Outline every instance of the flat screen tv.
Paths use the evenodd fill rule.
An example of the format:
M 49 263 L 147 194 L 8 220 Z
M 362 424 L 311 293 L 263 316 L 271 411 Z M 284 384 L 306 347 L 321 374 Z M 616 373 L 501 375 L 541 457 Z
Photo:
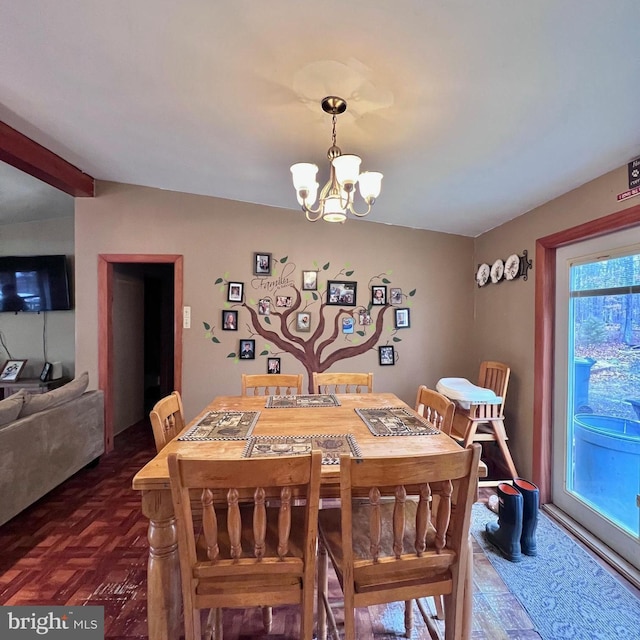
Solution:
M 16 312 L 20 311 L 33 312 L 67 310 L 72 309 L 71 302 L 67 260 L 65 255 L 46 255 L 42 256 L 0 256 L 0 311 L 7 312 Z

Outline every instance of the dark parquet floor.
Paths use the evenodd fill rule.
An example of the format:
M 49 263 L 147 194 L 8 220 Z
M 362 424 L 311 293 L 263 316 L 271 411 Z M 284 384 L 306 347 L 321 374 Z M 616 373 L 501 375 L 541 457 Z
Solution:
M 111 640 L 141 640 L 147 637 L 146 599 L 147 523 L 141 513 L 139 494 L 131 489 L 131 480 L 136 471 L 153 457 L 155 451 L 150 425 L 142 423 L 116 437 L 115 450 L 102 458 L 97 466 L 85 469 L 0 528 L 0 605 L 96 605 L 105 607 L 105 637 Z M 477 544 L 475 548 L 474 640 L 527 640 L 539 637 L 522 607 L 508 591 Z M 260 610 L 227 610 L 224 616 L 224 640 L 241 640 L 251 638 L 268 638 L 272 640 L 290 640 L 297 638 L 299 622 L 296 607 L 274 609 L 273 630 L 268 636 L 263 633 Z M 403 637 L 403 603 L 358 610 L 357 628 L 359 637 L 381 640 Z M 413 638 L 420 640 L 430 637 L 416 610 Z M 330 599 L 339 605 L 340 590 L 334 575 L 330 582 Z M 335 614 L 339 622 L 342 618 L 339 608 Z

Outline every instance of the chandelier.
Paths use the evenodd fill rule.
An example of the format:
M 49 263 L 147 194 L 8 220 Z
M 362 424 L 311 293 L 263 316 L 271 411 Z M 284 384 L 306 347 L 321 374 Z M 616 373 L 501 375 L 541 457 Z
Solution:
M 314 222 L 322 218 L 328 222 L 345 222 L 348 212 L 360 218 L 368 215 L 381 190 L 382 172 L 360 172 L 361 157 L 350 154 L 344 154 L 336 144 L 336 125 L 337 115 L 344 113 L 347 107 L 346 101 L 337 96 L 328 96 L 322 100 L 321 105 L 325 112 L 332 115 L 332 146 L 328 149 L 327 156 L 330 163 L 330 178 L 320 192 L 318 206 L 313 208 L 317 198 L 319 185 L 316 178 L 318 166 L 311 163 L 297 163 L 291 166 L 294 187 L 297 193 L 297 199 L 308 220 Z M 357 212 L 354 207 L 355 183 L 359 185 L 360 194 L 367 205 L 366 211 Z

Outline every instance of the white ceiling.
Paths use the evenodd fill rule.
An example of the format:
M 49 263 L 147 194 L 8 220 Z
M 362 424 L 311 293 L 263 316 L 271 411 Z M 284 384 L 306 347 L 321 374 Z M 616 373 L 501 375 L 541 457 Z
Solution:
M 0 0 L 0 118 L 96 178 L 297 209 L 288 166 L 300 160 L 319 164 L 321 183 L 328 178 L 326 151 L 330 144 L 331 123 L 318 104 L 325 95 L 336 94 L 348 100 L 349 111 L 338 119 L 338 143 L 344 151 L 363 156 L 362 168 L 384 172 L 383 189 L 369 220 L 475 236 L 640 156 L 640 2 L 636 0 L 328 0 L 235 0 L 231 3 L 212 0 L 55 0 Z

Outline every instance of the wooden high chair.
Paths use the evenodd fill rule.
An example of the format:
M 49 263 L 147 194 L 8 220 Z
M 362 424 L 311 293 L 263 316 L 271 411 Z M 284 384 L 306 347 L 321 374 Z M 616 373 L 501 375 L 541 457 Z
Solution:
M 499 404 L 471 403 L 468 409 L 457 406 L 455 412 L 451 437 L 459 441 L 465 448 L 472 442 L 496 441 L 512 480 L 519 477 L 507 444 L 508 437 L 505 430 L 503 409 L 506 397 L 510 375 L 510 367 L 503 363 L 492 361 L 483 361 L 480 366 L 478 386 L 492 390 L 501 400 Z M 498 482 L 480 482 L 484 486 Z

